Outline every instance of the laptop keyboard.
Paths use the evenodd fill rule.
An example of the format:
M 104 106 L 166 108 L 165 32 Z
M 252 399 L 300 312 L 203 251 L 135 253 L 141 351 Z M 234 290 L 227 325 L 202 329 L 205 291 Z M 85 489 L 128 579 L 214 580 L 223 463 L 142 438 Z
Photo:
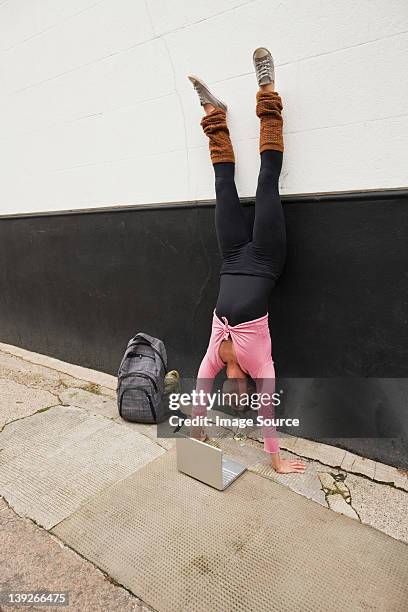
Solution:
M 237 473 L 224 467 L 223 468 L 223 485 L 225 486 L 228 484 L 236 477 Z

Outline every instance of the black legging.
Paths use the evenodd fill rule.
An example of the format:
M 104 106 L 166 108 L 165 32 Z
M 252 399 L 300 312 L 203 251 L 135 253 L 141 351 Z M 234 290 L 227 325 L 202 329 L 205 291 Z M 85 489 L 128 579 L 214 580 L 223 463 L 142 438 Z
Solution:
M 230 162 L 214 163 L 216 198 L 216 212 L 215 219 L 217 236 L 222 260 L 219 293 L 216 306 L 216 312 L 219 317 L 226 316 L 230 325 L 234 325 L 261 317 L 267 313 L 270 293 L 282 271 L 286 253 L 286 236 L 284 215 L 279 194 L 278 181 L 281 169 L 283 153 L 275 150 L 265 150 L 261 155 L 261 163 L 256 194 L 255 215 L 252 238 L 249 234 L 234 180 L 235 163 Z

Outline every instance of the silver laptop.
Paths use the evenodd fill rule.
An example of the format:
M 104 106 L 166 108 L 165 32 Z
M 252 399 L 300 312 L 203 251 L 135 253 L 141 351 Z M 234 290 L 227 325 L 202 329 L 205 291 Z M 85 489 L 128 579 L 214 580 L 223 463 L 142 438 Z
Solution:
M 224 490 L 237 478 L 246 470 L 245 466 L 231 459 L 223 457 L 222 450 L 195 439 L 186 437 L 178 437 L 176 441 L 177 459 L 177 466 L 178 470 L 202 482 L 220 490 Z

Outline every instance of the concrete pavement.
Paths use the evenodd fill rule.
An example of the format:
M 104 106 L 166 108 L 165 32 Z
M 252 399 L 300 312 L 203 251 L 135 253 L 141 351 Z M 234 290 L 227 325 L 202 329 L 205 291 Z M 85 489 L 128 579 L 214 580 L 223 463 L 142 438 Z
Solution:
M 123 423 L 116 412 L 114 377 L 0 344 L 0 508 L 2 534 L 3 590 L 58 588 L 71 591 L 70 610 L 136 610 L 151 607 L 162 612 L 177 610 L 297 610 L 302 609 L 327 610 L 403 610 L 408 597 L 408 480 L 406 474 L 339 449 L 299 439 L 285 438 L 282 442 L 287 452 L 307 459 L 306 475 L 277 476 L 268 464 L 258 440 L 218 439 L 212 442 L 247 464 L 248 472 L 222 494 L 176 472 L 173 440 L 156 438 L 155 427 Z M 311 574 L 322 577 L 318 582 L 310 582 Z M 332 598 L 327 608 L 328 589 Z
M 108 576 L 48 532 L 36 525 L 32 520 L 21 518 L 0 498 L 1 564 L 1 591 L 36 590 L 48 590 L 54 592 L 70 590 L 70 610 L 101 612 L 108 610 L 147 612 L 150 608 L 146 606 L 132 594 L 118 585 Z M 0 608 L 4 610 L 15 608 L 3 604 Z

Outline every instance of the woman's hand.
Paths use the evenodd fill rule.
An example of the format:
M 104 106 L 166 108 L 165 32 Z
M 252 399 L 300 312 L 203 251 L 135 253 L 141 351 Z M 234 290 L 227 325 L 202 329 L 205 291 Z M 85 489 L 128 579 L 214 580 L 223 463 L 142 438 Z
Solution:
M 304 473 L 306 468 L 305 464 L 301 461 L 297 459 L 285 459 L 281 457 L 280 453 L 272 453 L 272 466 L 276 472 L 281 474 L 296 473 Z

